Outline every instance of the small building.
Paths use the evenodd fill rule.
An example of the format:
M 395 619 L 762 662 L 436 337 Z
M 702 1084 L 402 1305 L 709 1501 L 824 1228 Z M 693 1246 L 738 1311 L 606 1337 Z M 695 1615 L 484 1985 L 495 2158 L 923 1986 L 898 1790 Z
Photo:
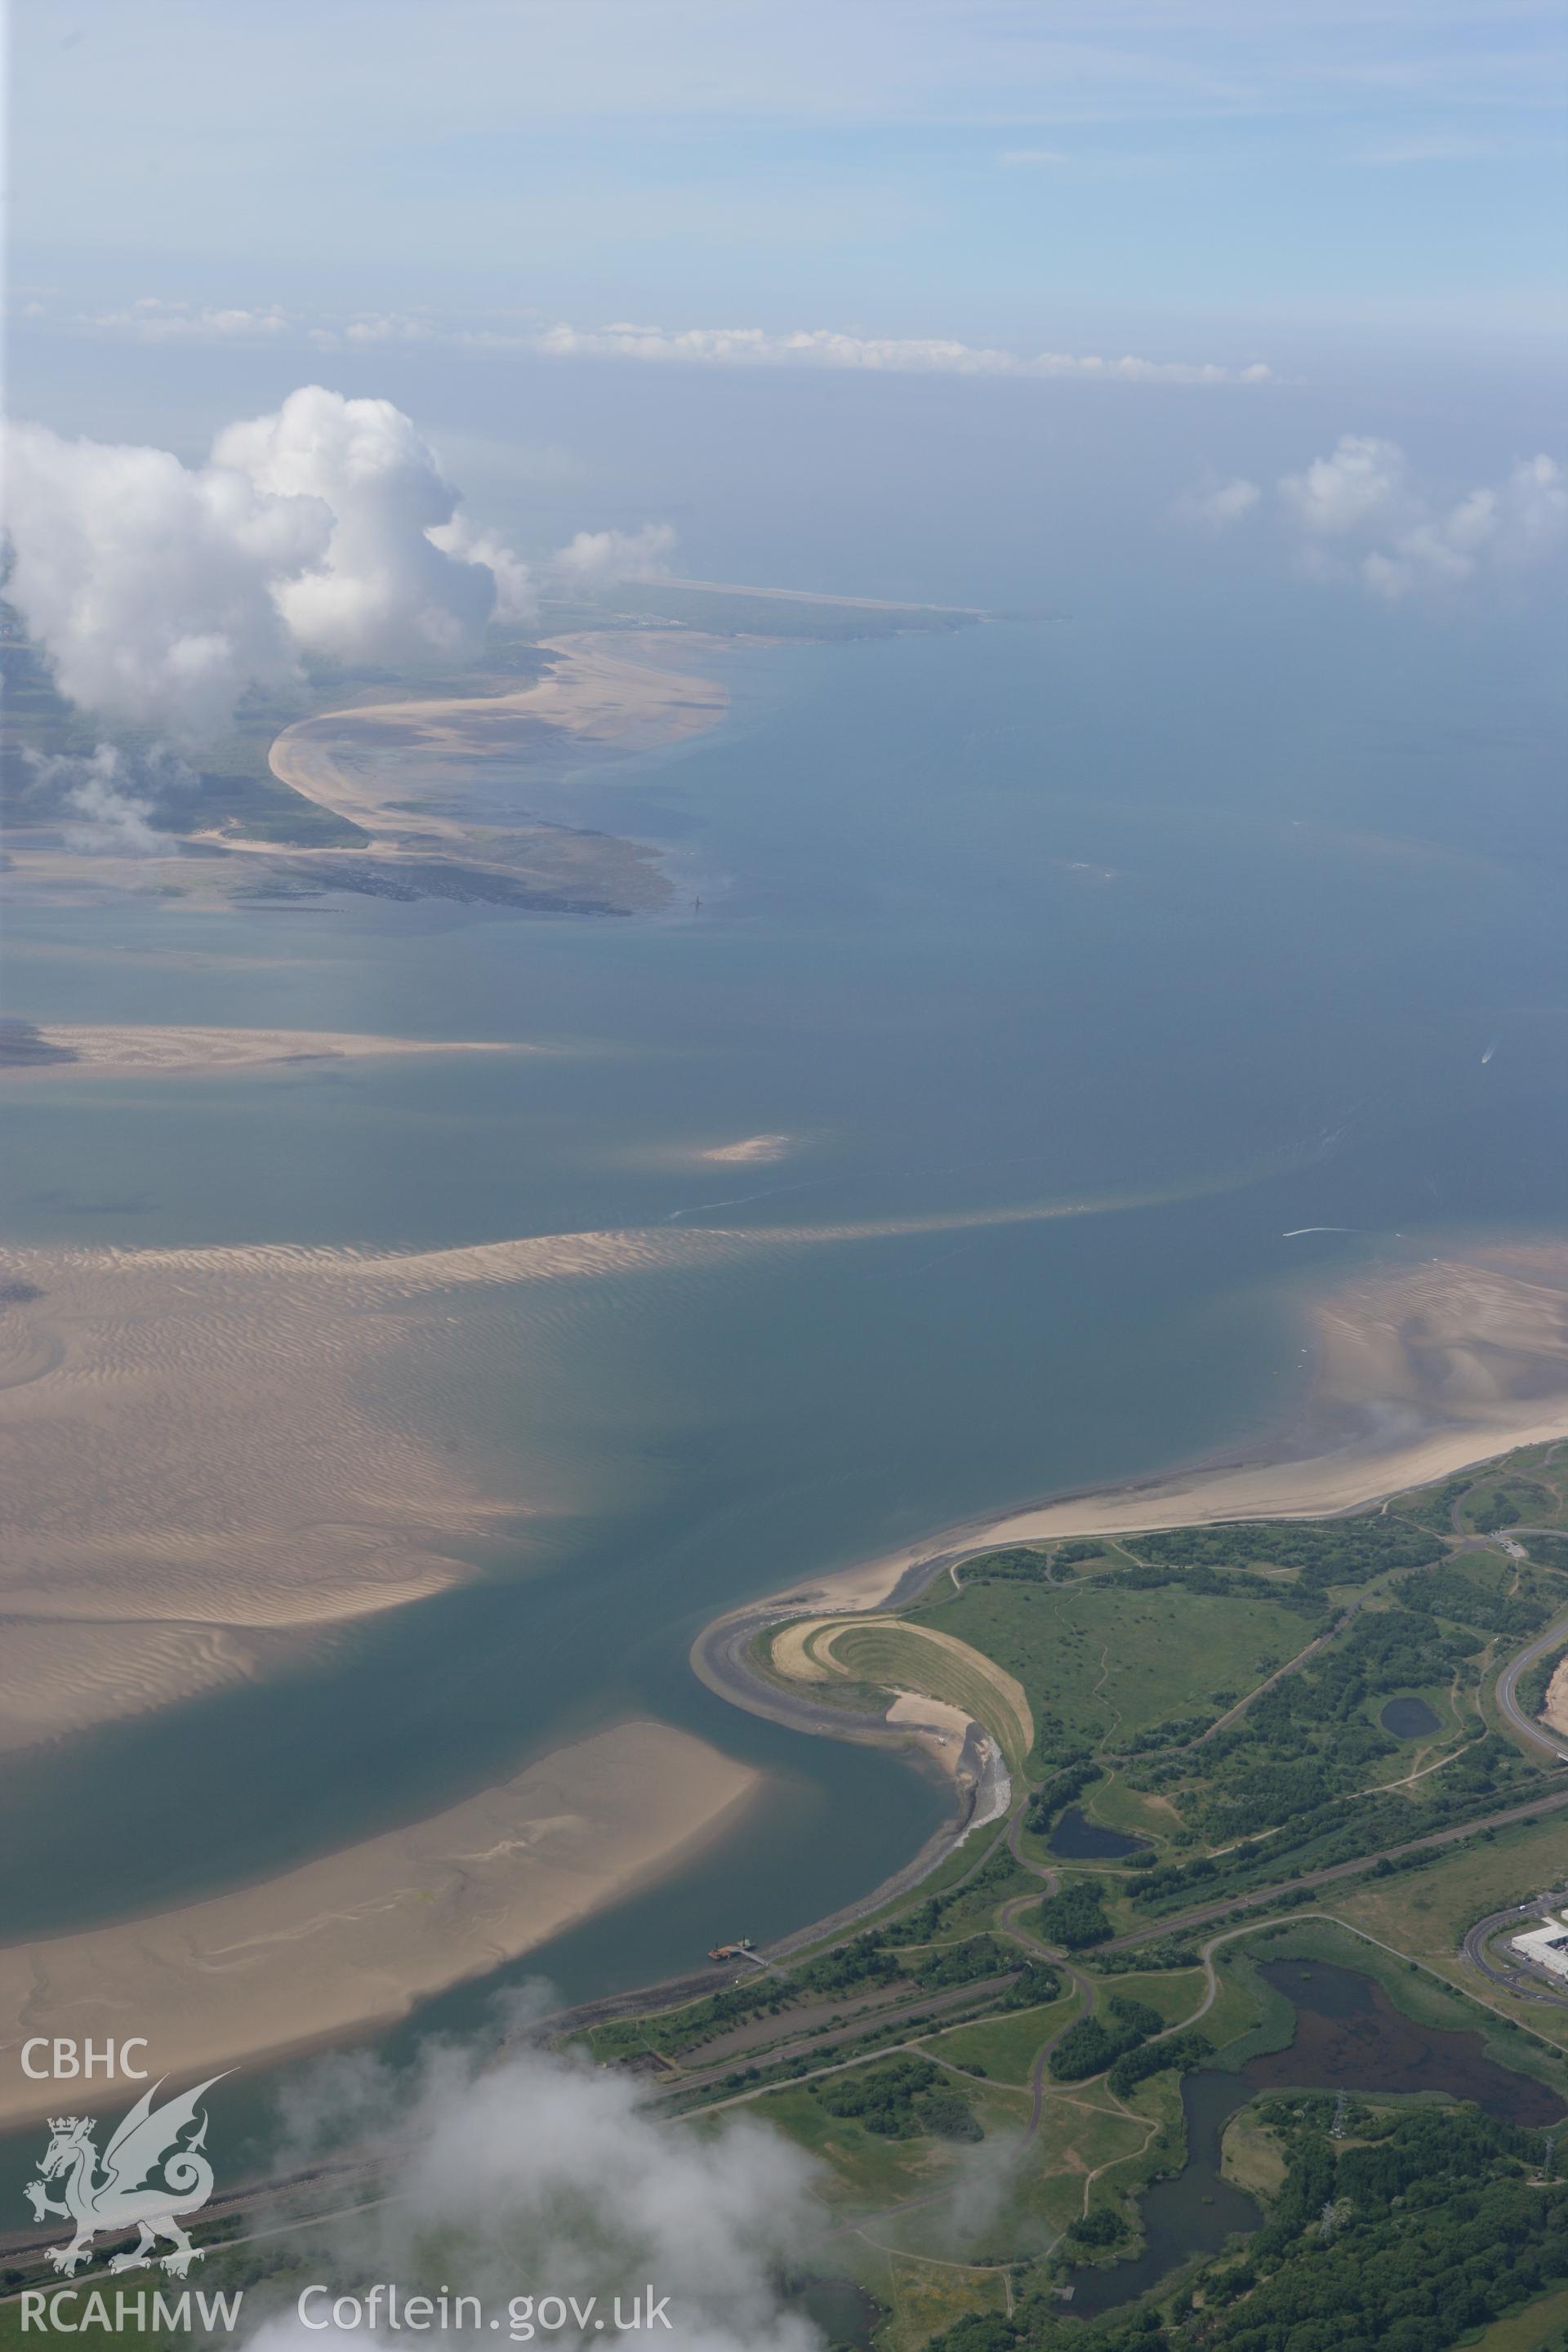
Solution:
M 1547 1919 L 1538 1927 L 1510 1939 L 1511 1949 L 1522 1958 L 1568 1980 L 1568 1924 L 1561 1917 Z

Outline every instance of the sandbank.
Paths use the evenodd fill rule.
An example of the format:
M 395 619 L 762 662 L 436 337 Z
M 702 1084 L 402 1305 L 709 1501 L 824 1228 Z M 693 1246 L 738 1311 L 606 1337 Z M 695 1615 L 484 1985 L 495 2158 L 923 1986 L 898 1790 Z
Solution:
M 14 1744 L 156 1706 L 264 1666 L 266 1636 L 308 1637 L 332 1624 L 419 1600 L 470 1575 L 474 1541 L 499 1533 L 523 1543 L 529 1518 L 587 1507 L 542 1464 L 483 1463 L 438 1441 L 443 1373 L 469 1341 L 463 1297 L 585 1281 L 618 1283 L 852 1242 L 1097 1210 L 1041 1204 L 1015 1210 L 814 1227 L 677 1225 L 551 1234 L 409 1255 L 272 1244 L 206 1249 L 13 1250 L 0 1265 L 0 1624 L 33 1630 L 0 1651 L 0 1744 Z M 1556 1245 L 1480 1253 L 1357 1279 L 1311 1306 L 1320 1364 L 1306 1433 L 1270 1458 L 1215 1465 L 986 1517 L 788 1591 L 779 1607 L 834 1614 L 884 1607 L 905 1578 L 937 1560 L 1001 1544 L 1253 1517 L 1320 1516 L 1356 1506 L 1523 1444 L 1568 1433 L 1568 1250 Z M 121 1675 L 107 1670 L 113 1650 L 86 1628 L 137 1628 Z M 526 1345 L 534 1328 L 523 1296 L 508 1314 L 507 1346 Z
M 1031 1219 L 1100 1213 L 1115 1203 L 1042 1203 L 996 1211 L 816 1226 L 664 1225 L 558 1233 L 408 1254 L 283 1244 L 189 1248 L 16 1249 L 0 1255 L 0 1624 L 33 1625 L 25 1651 L 0 1639 L 0 1746 L 82 1727 L 171 1701 L 259 1668 L 261 1634 L 310 1631 L 421 1599 L 468 1576 L 473 1540 L 500 1531 L 521 1543 L 529 1517 L 586 1507 L 586 1498 L 546 1488 L 537 1464 L 522 1477 L 510 1460 L 479 1468 L 437 1440 L 444 1370 L 466 1339 L 458 1295 L 589 1280 L 613 1282 L 849 1244 Z M 129 1646 L 122 1676 L 100 1670 L 112 1651 L 82 1639 L 85 1627 L 162 1629 Z M 526 1311 L 520 1302 L 507 1344 L 524 1345 Z
M 760 1786 L 760 1776 L 689 1735 L 653 1721 L 631 1721 L 557 1750 L 505 1782 L 431 1818 L 383 1834 L 247 1888 L 140 1920 L 0 1949 L 0 2123 L 14 2123 L 59 2103 L 58 2088 L 26 2081 L 12 2055 L 33 2032 L 98 2039 L 133 2028 L 149 2043 L 142 2062 L 153 2072 L 192 2076 L 398 2017 L 441 1989 L 519 1958 L 572 1924 L 629 1895 L 722 1832 Z
M 787 1156 L 793 1147 L 793 1139 L 788 1134 L 760 1134 L 726 1145 L 714 1147 L 700 1152 L 699 1156 L 705 1161 L 722 1164 L 763 1164 L 774 1162 Z
M 0 1029 L 26 1033 L 7 1050 L 8 1039 L 0 1034 L 0 1076 L 13 1078 L 68 1074 L 121 1076 L 217 1074 L 263 1064 L 441 1054 L 539 1053 L 548 1048 L 501 1042 L 435 1041 L 347 1033 L 191 1026 L 106 1025 L 48 1022 L 41 1024 L 0 1024 Z

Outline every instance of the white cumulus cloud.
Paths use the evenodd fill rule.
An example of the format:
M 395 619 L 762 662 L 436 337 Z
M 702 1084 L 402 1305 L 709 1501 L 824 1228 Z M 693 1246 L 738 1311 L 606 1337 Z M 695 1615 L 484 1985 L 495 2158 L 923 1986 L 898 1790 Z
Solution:
M 432 648 L 455 655 L 472 646 L 492 614 L 527 609 L 527 574 L 516 557 L 458 514 L 458 495 L 411 421 L 387 400 L 352 400 L 313 384 L 292 393 L 276 412 L 225 428 L 205 465 L 189 468 L 165 450 L 60 438 L 42 426 L 18 425 L 8 434 L 6 526 L 13 559 L 6 591 L 68 698 L 118 722 L 153 727 L 182 742 L 202 741 L 223 730 L 246 688 L 294 677 L 301 652 L 349 659 L 395 659 Z
M 197 738 L 221 728 L 247 684 L 286 677 L 295 667 L 295 651 L 272 593 L 273 583 L 296 576 L 324 554 L 332 518 L 318 501 L 265 498 L 240 472 L 214 467 L 190 470 L 170 453 L 152 448 L 61 439 L 45 428 L 13 426 L 6 452 L 6 527 L 14 559 L 5 592 L 51 664 L 65 696 L 121 722 L 173 726 L 180 734 Z
M 1220 483 L 1206 485 L 1183 494 L 1174 503 L 1173 510 L 1177 520 L 1211 532 L 1221 532 L 1257 512 L 1263 495 L 1258 484 L 1238 476 Z
M 460 547 L 450 553 L 428 536 L 454 520 L 458 496 L 410 419 L 386 399 L 346 399 L 318 385 L 291 393 L 276 413 L 226 428 L 214 443 L 213 465 L 242 474 L 264 498 L 312 501 L 327 510 L 331 523 L 321 561 L 275 583 L 273 599 L 294 642 L 308 650 L 347 659 L 394 658 L 435 648 L 457 653 L 474 642 L 495 608 L 495 574 Z
M 1383 520 L 1405 503 L 1407 466 L 1404 451 L 1396 444 L 1373 436 L 1344 435 L 1329 456 L 1316 459 L 1300 473 L 1282 476 L 1279 487 L 1280 498 L 1301 530 L 1317 537 L 1340 537 Z
M 1540 455 L 1517 464 L 1500 484 L 1479 486 L 1446 501 L 1418 481 L 1405 450 L 1391 439 L 1347 433 L 1330 452 L 1278 479 L 1272 509 L 1292 541 L 1300 569 L 1319 581 L 1355 583 L 1391 603 L 1421 592 L 1460 588 L 1485 570 L 1505 574 L 1545 560 L 1568 543 L 1568 472 L 1551 456 Z M 1181 520 L 1215 532 L 1261 509 L 1263 495 L 1258 485 L 1239 479 L 1185 493 L 1172 509 Z
M 633 534 L 612 529 L 580 532 L 553 557 L 553 569 L 568 586 L 587 590 L 619 580 L 647 581 L 668 577 L 677 534 L 673 525 L 649 523 Z

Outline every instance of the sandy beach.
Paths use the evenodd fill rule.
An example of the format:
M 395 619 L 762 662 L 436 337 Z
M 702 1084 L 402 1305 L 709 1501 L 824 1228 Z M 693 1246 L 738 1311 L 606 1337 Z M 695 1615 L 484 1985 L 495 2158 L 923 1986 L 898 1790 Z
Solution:
M 437 809 L 407 806 L 410 782 L 438 768 L 450 788 L 454 772 L 510 758 L 513 763 L 564 740 L 636 753 L 679 741 L 716 723 L 729 706 L 723 686 L 644 657 L 639 635 L 583 633 L 544 641 L 555 663 L 549 676 L 521 689 L 469 698 L 386 701 L 320 713 L 282 730 L 270 748 L 269 763 L 279 781 L 368 832 L 377 856 L 439 846 L 472 853 L 479 820 Z
M 507 1781 L 431 1818 L 385 1833 L 242 1890 L 133 1922 L 0 1949 L 0 2048 L 11 2054 L 34 2032 L 103 2039 L 134 2020 L 152 2074 L 208 2072 L 402 2016 L 418 2000 L 466 1978 L 487 1973 L 668 1871 L 731 1825 L 760 1784 L 758 1775 L 689 1735 L 653 1721 L 632 1721 L 559 1749 Z M 0 2067 L 0 2123 L 11 2124 L 60 2103 L 58 2091 Z
M 344 1033 L 218 1027 L 0 1023 L 0 1076 L 33 1078 L 64 1073 L 110 1076 L 215 1075 L 267 1064 L 443 1054 L 541 1053 L 548 1048 L 507 1043 L 424 1040 Z
M 1493 1247 L 1349 1281 L 1305 1310 L 1317 1368 L 1304 1429 L 1270 1459 L 1201 1465 L 1158 1478 L 1049 1501 L 954 1527 L 934 1537 L 792 1589 L 779 1599 L 844 1612 L 884 1608 L 905 1578 L 932 1561 L 1001 1545 L 1120 1534 L 1254 1517 L 1317 1517 L 1359 1507 L 1512 1450 L 1568 1435 L 1568 1246 L 1552 1244 Z

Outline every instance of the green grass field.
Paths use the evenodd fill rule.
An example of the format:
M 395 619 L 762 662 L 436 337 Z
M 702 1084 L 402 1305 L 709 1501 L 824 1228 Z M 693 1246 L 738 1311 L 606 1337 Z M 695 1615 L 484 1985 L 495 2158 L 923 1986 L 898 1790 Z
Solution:
M 1308 1638 L 1299 1620 L 1272 1601 L 1194 1595 L 1174 1586 L 1142 1591 L 1122 1587 L 1110 1575 L 1058 1588 L 1013 1582 L 981 1582 L 911 1613 L 913 1621 L 955 1635 L 994 1658 L 1021 1682 L 1034 1712 L 1039 1743 L 1046 1745 L 1056 1724 L 1063 1736 L 1095 1746 L 1124 1738 L 1173 1717 L 1228 1703 L 1257 1685 L 1261 1659 L 1288 1657 Z
M 928 2037 L 920 2046 L 929 2054 L 966 2068 L 983 2070 L 987 2076 L 1005 2084 L 1026 2084 L 1039 2048 L 1070 2021 L 1079 2005 L 1078 1995 L 1070 1993 L 1045 2007 L 996 2016 Z
M 1460 2352 L 1557 2352 L 1568 2333 L 1568 2286 L 1556 2287 L 1531 2301 L 1519 2311 L 1496 2319 L 1483 2330 L 1459 2338 Z
M 885 2274 L 875 2282 L 875 2290 L 889 2305 L 890 2316 L 877 2336 L 879 2352 L 916 2352 L 934 2336 L 972 2314 L 1005 2314 L 1006 2307 L 1006 2285 L 1001 2272 L 962 2263 L 946 2258 L 900 2252 L 885 2255 Z
M 750 2110 L 823 2161 L 829 2174 L 824 2193 L 832 2210 L 842 2214 L 879 2211 L 938 2187 L 952 2166 L 952 2148 L 925 2138 L 900 2140 L 879 2137 L 855 2118 L 834 2116 L 804 2087 L 790 2086 L 767 2094 Z
M 1138 2000 L 1158 2011 L 1167 2025 L 1177 2025 L 1190 2017 L 1202 2002 L 1207 1987 L 1202 1968 L 1164 1973 L 1150 1971 L 1104 1977 L 1096 1985 L 1096 2007 L 1102 2008 L 1110 1996 L 1120 1995 Z

